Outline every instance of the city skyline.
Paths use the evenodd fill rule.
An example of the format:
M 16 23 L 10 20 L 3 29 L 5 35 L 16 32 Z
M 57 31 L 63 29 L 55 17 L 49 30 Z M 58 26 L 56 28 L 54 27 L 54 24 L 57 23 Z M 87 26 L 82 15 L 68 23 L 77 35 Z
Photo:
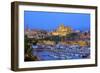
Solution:
M 89 32 L 90 28 L 90 15 L 89 14 L 77 13 L 69 13 L 55 12 L 47 12 L 33 11 L 24 11 L 24 27 L 27 28 L 27 27 L 31 29 L 35 29 L 46 30 L 53 30 L 60 26 L 61 24 L 65 24 L 63 25 L 70 27 L 74 30 L 78 30 L 82 31 L 86 30 L 84 31 L 88 30 Z

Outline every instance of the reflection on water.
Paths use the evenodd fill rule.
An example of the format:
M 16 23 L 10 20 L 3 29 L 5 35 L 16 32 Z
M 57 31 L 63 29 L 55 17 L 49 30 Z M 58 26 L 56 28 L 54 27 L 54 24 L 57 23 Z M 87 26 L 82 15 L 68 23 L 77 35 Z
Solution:
M 47 46 L 36 45 L 38 46 L 32 46 L 33 48 L 33 56 L 36 56 L 40 61 L 51 60 L 62 60 L 77 59 L 81 59 L 90 58 L 90 48 L 88 46 L 82 47 L 81 47 L 77 45 L 68 46 L 60 45 L 59 48 L 56 44 L 56 46 L 45 45 Z

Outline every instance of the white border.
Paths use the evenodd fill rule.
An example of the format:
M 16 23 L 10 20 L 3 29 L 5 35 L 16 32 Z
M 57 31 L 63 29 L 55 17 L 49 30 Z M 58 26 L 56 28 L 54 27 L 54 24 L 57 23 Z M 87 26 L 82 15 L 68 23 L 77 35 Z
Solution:
M 19 54 L 18 57 L 20 58 L 18 60 L 19 64 L 19 68 L 28 68 L 43 67 L 58 66 L 63 66 L 68 65 L 66 66 L 75 65 L 90 64 L 95 64 L 95 44 L 94 46 L 95 42 L 95 35 L 94 37 L 95 33 L 95 10 L 93 9 L 86 9 L 72 8 L 67 8 L 53 7 L 35 6 L 29 6 L 19 5 L 19 24 L 18 22 L 19 26 L 19 52 L 18 50 Z M 91 39 L 92 37 L 91 42 L 91 46 L 92 44 L 91 51 L 91 59 L 87 59 L 75 60 L 63 60 L 57 61 L 59 60 L 55 61 L 43 61 L 29 62 L 24 62 L 24 10 L 35 11 L 42 11 L 57 12 L 68 12 L 73 13 L 71 12 L 76 13 L 89 13 L 91 16 L 91 20 L 90 18 L 91 22 Z

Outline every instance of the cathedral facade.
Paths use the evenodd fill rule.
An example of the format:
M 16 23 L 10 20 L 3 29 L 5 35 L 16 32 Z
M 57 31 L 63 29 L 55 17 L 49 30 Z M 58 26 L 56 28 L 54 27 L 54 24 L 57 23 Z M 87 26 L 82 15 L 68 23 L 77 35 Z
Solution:
M 55 31 L 51 32 L 52 35 L 57 36 L 66 36 L 66 35 L 71 33 L 72 31 L 72 29 L 70 27 L 64 26 L 62 23 Z

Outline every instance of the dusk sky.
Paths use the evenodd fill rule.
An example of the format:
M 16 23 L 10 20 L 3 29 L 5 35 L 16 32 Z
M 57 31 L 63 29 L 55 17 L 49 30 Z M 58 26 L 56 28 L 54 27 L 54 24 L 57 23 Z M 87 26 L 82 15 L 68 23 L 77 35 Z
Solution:
M 60 24 L 64 24 L 65 26 L 69 26 L 70 27 L 74 30 L 79 30 L 83 31 L 90 30 L 90 14 L 76 13 L 70 13 L 56 12 L 47 12 L 33 11 L 24 11 L 24 27 L 26 28 L 27 27 L 31 29 L 38 29 L 42 30 L 40 29 L 47 30 L 53 30 L 57 28 Z

